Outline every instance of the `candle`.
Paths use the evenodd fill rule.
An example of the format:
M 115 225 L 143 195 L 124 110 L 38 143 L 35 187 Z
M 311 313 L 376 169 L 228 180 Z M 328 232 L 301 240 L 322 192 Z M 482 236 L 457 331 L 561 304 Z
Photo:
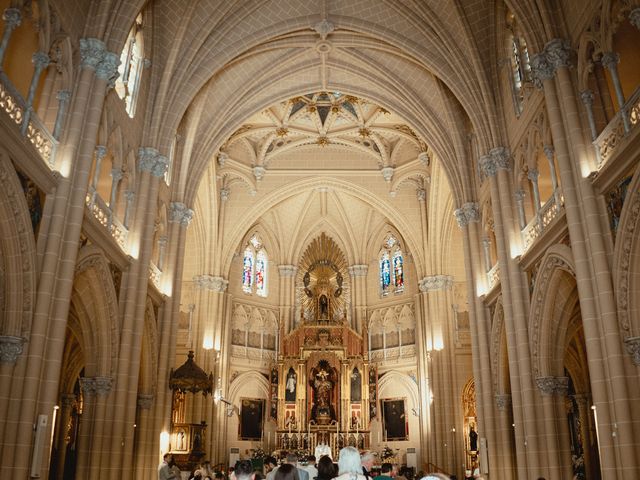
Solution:
M 268 432 L 267 448 L 267 451 L 270 451 L 269 447 L 270 443 L 270 438 L 271 432 Z
M 339 432 L 339 423 L 340 422 L 336 421 L 336 433 L 338 436 Z

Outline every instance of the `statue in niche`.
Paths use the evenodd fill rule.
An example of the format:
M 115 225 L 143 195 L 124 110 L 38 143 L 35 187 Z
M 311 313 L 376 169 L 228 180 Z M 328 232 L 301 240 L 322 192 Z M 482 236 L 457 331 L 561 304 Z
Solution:
M 350 377 L 351 397 L 351 402 L 358 401 L 362 401 L 362 394 L 361 375 L 357 367 L 355 367 L 352 372 Z
M 290 368 L 288 372 L 287 377 L 285 389 L 285 401 L 296 401 L 296 390 L 297 376 L 293 368 Z
M 328 300 L 326 295 L 322 294 L 319 299 L 319 318 L 322 319 L 327 319 L 328 317 L 328 309 L 329 305 Z
M 311 374 L 310 385 L 313 391 L 313 397 L 312 418 L 319 424 L 328 424 L 335 419 L 335 410 L 332 404 L 332 396 L 333 390 L 336 380 L 335 369 L 331 368 L 326 360 L 321 360 L 318 365 L 312 369 Z

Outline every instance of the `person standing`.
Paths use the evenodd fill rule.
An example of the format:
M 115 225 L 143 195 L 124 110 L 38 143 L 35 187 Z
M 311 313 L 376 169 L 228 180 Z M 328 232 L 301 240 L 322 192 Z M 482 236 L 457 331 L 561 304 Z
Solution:
M 361 456 L 362 469 L 363 475 L 369 480 L 372 478 L 370 473 L 374 463 L 375 459 L 373 452 L 366 452 Z
M 163 461 L 160 465 L 158 469 L 158 480 L 169 480 L 177 478 L 175 474 L 171 468 L 171 464 L 173 461 L 173 456 L 169 453 L 165 453 L 163 457 Z
M 340 450 L 338 464 L 338 475 L 335 480 L 365 480 L 366 478 L 363 473 L 363 468 L 359 452 L 355 447 L 349 446 Z
M 381 466 L 381 470 L 380 475 L 374 477 L 374 480 L 392 480 L 392 473 L 393 467 L 391 463 L 383 463 Z
M 311 480 L 315 479 L 318 475 L 318 470 L 316 467 L 316 458 L 314 455 L 310 455 L 309 457 L 308 455 L 308 462 L 306 466 L 302 467 L 302 468 L 308 472 L 309 476 L 309 480 Z

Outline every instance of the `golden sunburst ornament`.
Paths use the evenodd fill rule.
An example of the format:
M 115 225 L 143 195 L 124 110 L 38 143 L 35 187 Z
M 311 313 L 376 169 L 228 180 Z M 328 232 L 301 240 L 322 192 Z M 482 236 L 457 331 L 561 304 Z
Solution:
M 319 146 L 324 147 L 328 145 L 330 143 L 328 137 L 326 136 L 319 136 L 316 142 Z
M 362 138 L 366 138 L 370 136 L 371 132 L 368 128 L 364 127 L 363 127 L 359 129 L 359 134 Z
M 276 135 L 279 137 L 283 137 L 287 136 L 288 132 L 288 129 L 284 127 L 280 127 L 276 129 Z

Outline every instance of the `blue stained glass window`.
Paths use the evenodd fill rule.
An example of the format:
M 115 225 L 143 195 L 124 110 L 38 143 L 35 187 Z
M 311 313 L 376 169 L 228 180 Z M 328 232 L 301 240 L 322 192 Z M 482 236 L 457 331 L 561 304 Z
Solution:
M 254 255 L 251 249 L 247 248 L 244 253 L 242 283 L 243 281 L 243 291 L 247 293 L 252 293 L 253 277 Z

